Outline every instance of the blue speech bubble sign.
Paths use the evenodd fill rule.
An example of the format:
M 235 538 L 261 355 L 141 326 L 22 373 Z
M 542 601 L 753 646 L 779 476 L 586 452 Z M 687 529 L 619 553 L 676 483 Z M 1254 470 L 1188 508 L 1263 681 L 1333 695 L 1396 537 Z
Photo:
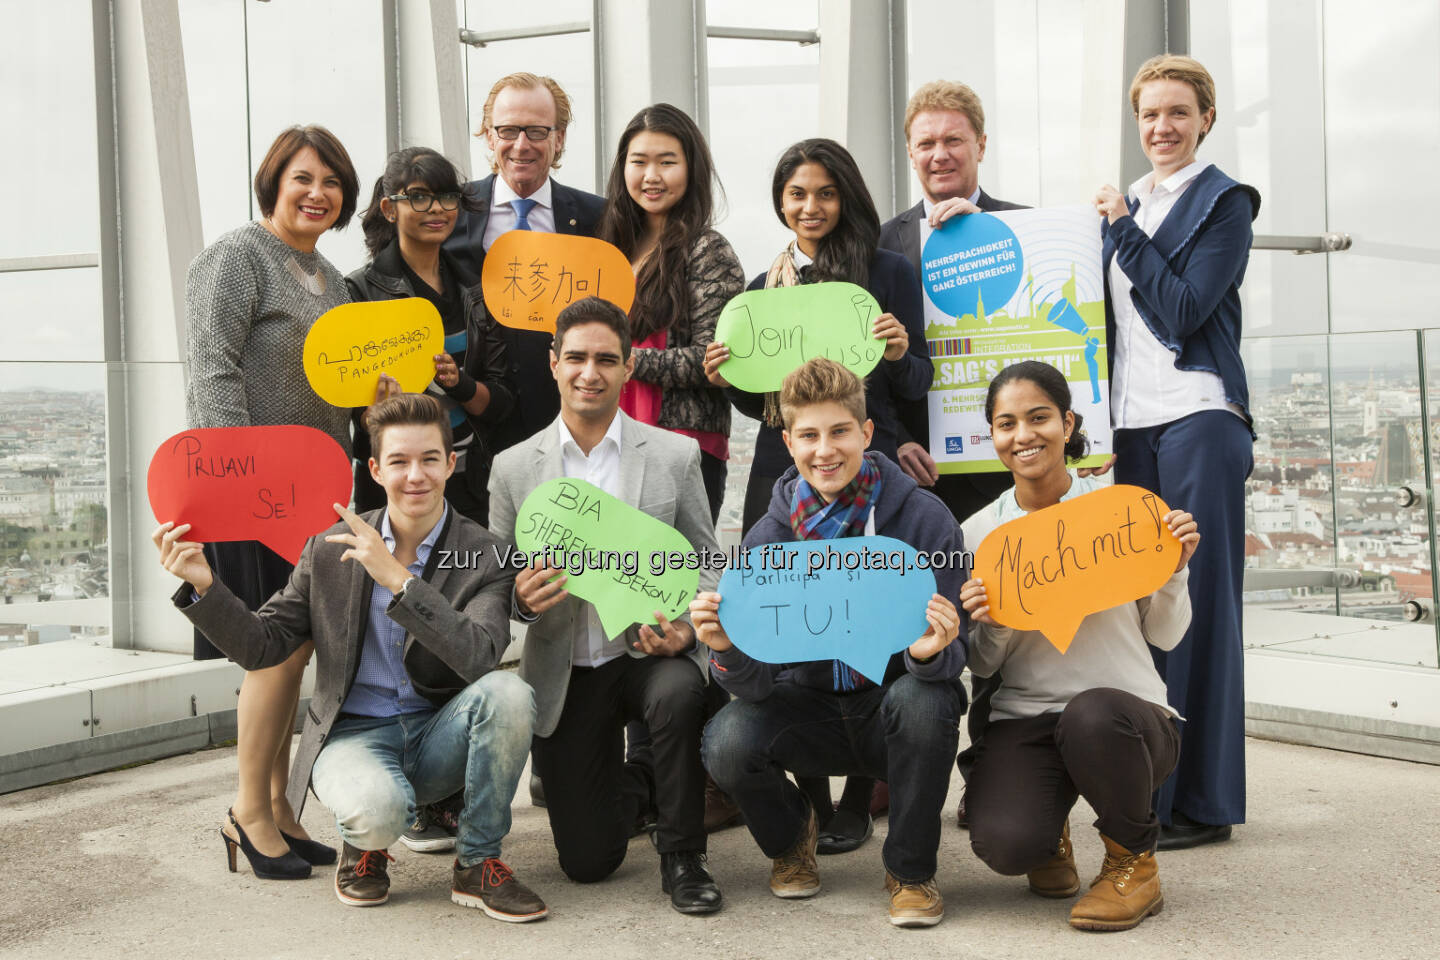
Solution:
M 994 312 L 1007 304 L 1019 288 L 1023 275 L 1024 257 L 1019 240 L 1007 224 L 987 212 L 953 216 L 931 234 L 922 251 L 922 276 L 926 292 L 933 303 L 950 317 L 981 316 L 984 311 Z
M 718 618 L 732 642 L 753 659 L 776 664 L 839 659 L 879 685 L 882 681 L 891 655 L 907 647 L 930 629 L 924 613 L 936 586 L 933 574 L 914 548 L 892 537 L 874 536 L 769 544 L 746 551 L 747 563 L 726 570 L 717 589 L 721 596 Z

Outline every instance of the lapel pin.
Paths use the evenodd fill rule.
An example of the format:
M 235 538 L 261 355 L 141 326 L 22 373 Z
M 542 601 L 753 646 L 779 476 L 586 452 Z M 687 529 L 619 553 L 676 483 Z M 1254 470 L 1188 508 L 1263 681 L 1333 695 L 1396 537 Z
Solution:
M 577 223 L 576 219 L 572 218 L 569 221 L 569 225 L 573 227 L 577 225 Z

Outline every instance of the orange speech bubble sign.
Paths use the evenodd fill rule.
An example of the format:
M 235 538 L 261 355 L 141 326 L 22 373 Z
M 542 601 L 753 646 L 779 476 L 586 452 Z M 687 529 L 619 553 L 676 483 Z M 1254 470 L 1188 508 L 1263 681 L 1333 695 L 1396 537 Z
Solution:
M 513 229 L 499 237 L 486 253 L 482 274 L 482 293 L 487 308 L 499 323 L 513 328 L 554 333 L 557 314 L 573 301 L 594 295 L 612 302 L 628 313 L 635 294 L 635 279 L 629 262 L 620 250 L 607 242 L 588 237 Z
M 380 374 L 388 374 L 397 380 L 405 392 L 421 392 L 435 377 L 434 356 L 444 352 L 444 325 L 434 305 L 426 299 L 414 297 L 396 300 L 348 303 L 327 310 L 309 330 L 303 348 L 302 361 L 306 376 L 315 392 L 325 401 L 337 407 L 363 407 L 374 402 Z
M 1182 546 L 1161 519 L 1171 510 L 1156 494 L 1137 486 L 1116 484 L 1036 511 L 998 527 L 983 540 L 975 554 L 974 575 L 984 581 L 991 617 L 1000 624 L 1017 629 L 1038 630 L 1063 654 L 1068 648 L 1084 616 L 1149 596 L 1174 574 Z

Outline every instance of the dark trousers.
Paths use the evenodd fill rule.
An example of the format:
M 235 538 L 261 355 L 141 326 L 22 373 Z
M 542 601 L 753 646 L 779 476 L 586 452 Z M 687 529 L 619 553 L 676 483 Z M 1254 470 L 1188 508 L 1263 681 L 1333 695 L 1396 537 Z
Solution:
M 700 462 L 702 478 L 712 518 L 712 524 L 717 523 L 724 497 L 728 472 L 727 462 L 704 451 L 701 451 Z
M 1097 813 L 1096 828 L 1131 852 L 1153 851 L 1161 828 L 1152 806 L 1152 793 L 1174 767 L 1180 740 L 1175 722 L 1159 707 L 1118 689 L 1094 688 L 1075 696 L 1063 711 L 1025 719 L 1006 719 L 991 721 L 979 746 L 967 786 L 966 803 L 972 848 L 977 856 L 998 873 L 1014 876 L 1034 870 L 1054 856 L 1063 825 L 1078 796 L 1084 796 Z
M 549 817 L 561 868 L 573 881 L 590 883 L 607 877 L 622 863 L 639 815 L 653 803 L 658 811 L 657 846 L 662 853 L 684 850 L 704 851 L 704 773 L 698 753 L 702 726 L 704 677 L 689 657 L 630 658 L 627 654 L 596 668 L 573 667 L 562 716 L 552 736 L 534 738 L 533 763 L 543 782 Z M 625 762 L 623 736 L 625 722 L 636 718 L 644 721 L 651 732 L 654 769 Z
M 1245 482 L 1253 466 L 1252 439 L 1243 421 L 1227 411 L 1204 411 L 1158 427 L 1115 431 L 1116 482 L 1135 484 L 1157 493 L 1170 507 L 1194 514 L 1202 539 L 1189 564 L 1189 590 L 1192 606 L 1192 622 L 1184 640 L 1170 652 L 1151 650 L 1158 671 L 1165 680 L 1170 704 L 1185 718 L 1180 759 L 1173 776 L 1160 788 L 1155 803 L 1161 822 L 1169 825 L 1176 810 L 1203 824 L 1237 824 L 1245 821 L 1244 717 L 1242 603 L 1244 547 Z
M 734 700 L 706 726 L 703 748 L 704 764 L 721 788 L 739 804 L 754 839 L 767 857 L 776 858 L 797 843 L 810 808 L 809 800 L 784 774 L 788 769 L 803 777 L 857 774 L 886 780 L 890 787 L 890 828 L 882 854 L 886 868 L 901 882 L 920 883 L 935 875 L 941 813 L 949 783 L 949 768 L 958 743 L 958 725 L 964 702 L 958 683 L 921 681 L 907 674 L 889 685 L 841 695 L 785 682 L 777 683 L 766 700 L 755 702 Z

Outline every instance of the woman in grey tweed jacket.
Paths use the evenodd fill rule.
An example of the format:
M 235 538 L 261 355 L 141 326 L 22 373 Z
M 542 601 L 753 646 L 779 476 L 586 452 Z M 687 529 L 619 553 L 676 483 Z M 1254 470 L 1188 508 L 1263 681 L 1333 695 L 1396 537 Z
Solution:
M 344 146 L 324 127 L 290 127 L 277 137 L 257 171 L 254 187 L 263 218 L 225 234 L 195 257 L 187 276 L 187 421 L 191 428 L 299 424 L 323 430 L 349 454 L 349 411 L 331 406 L 313 392 L 301 366 L 302 348 L 308 330 L 326 310 L 350 300 L 342 274 L 314 249 L 317 240 L 328 228 L 345 226 L 356 208 L 359 182 Z M 289 770 L 289 749 L 302 675 L 313 648 L 308 643 L 282 665 L 246 674 L 237 705 L 239 792 L 222 832 L 242 846 L 258 876 L 278 878 L 308 876 L 311 864 L 335 862 L 335 850 L 310 840 L 285 799 Z M 205 550 L 215 574 L 252 609 L 257 609 L 288 581 L 291 565 L 260 543 L 209 544 Z M 223 656 L 197 633 L 196 659 Z
M 629 416 L 695 438 L 701 449 L 702 472 L 713 520 L 719 516 L 727 469 L 730 410 L 723 392 L 708 382 L 704 368 L 704 353 L 713 338 L 718 317 L 728 300 L 742 291 L 745 277 L 729 242 L 710 227 L 713 212 L 712 183 L 716 183 L 710 151 L 698 127 L 684 112 L 662 102 L 639 111 L 622 134 L 606 192 L 606 204 L 597 236 L 617 246 L 629 259 L 636 275 L 636 294 L 630 313 L 636 370 L 621 395 L 621 406 Z

